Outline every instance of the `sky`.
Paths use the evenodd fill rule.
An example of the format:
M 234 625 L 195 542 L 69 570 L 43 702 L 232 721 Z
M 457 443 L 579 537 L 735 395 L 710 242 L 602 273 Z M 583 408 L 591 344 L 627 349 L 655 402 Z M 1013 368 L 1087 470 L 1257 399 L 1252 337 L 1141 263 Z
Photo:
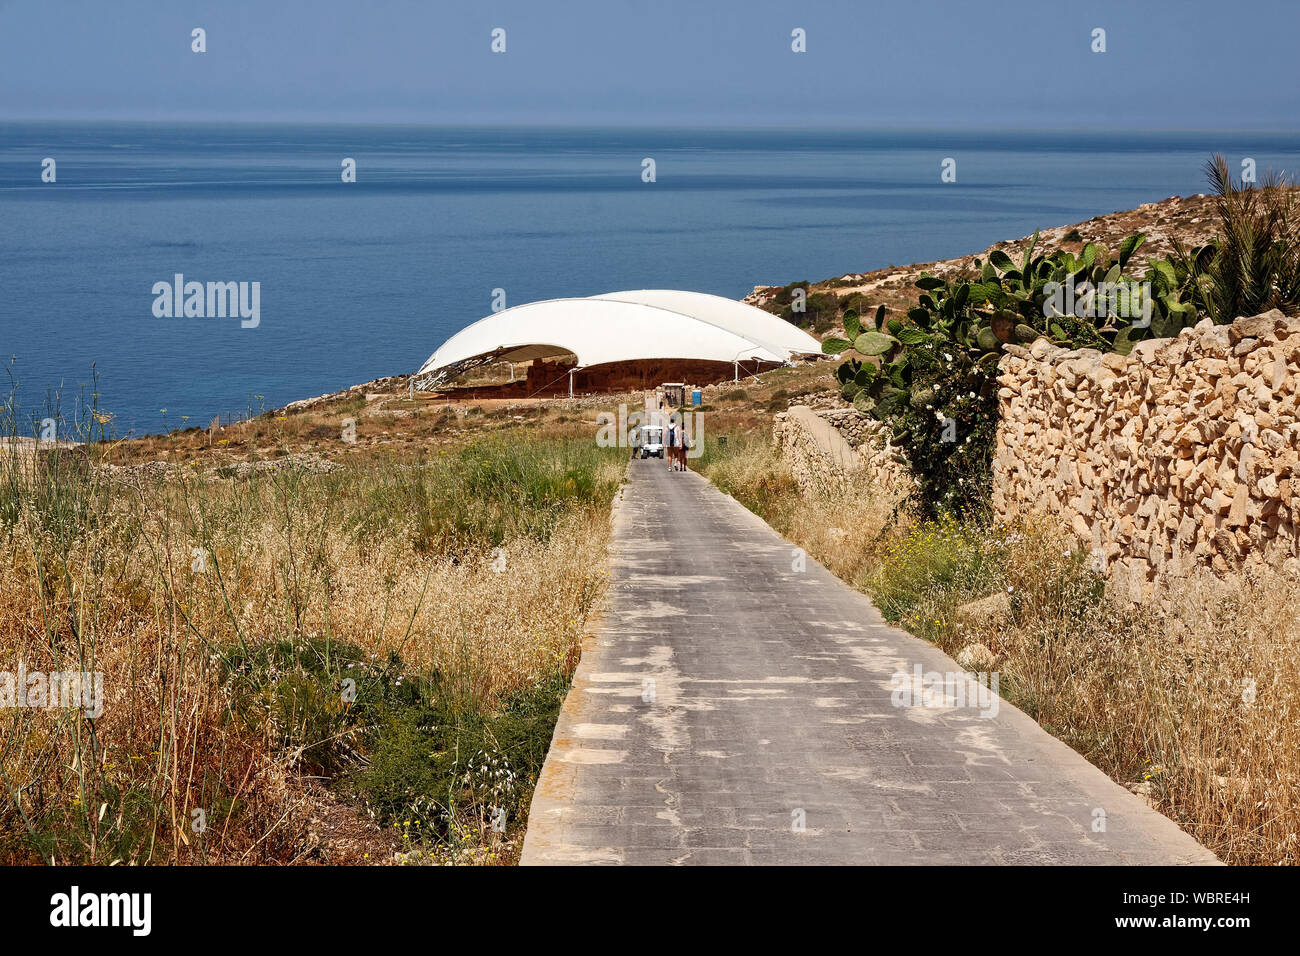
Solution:
M 439 125 L 673 126 L 895 128 L 1294 130 L 1300 117 L 1300 3 L 1296 0 L 1071 2 L 964 0 L 789 0 L 538 0 L 455 2 L 388 0 L 0 0 L 0 119 L 425 123 Z M 191 52 L 191 30 L 205 29 L 207 52 Z M 493 29 L 505 29 L 506 52 L 491 52 Z M 807 52 L 793 53 L 791 32 L 805 30 Z M 1092 52 L 1096 28 L 1105 30 L 1106 52 Z

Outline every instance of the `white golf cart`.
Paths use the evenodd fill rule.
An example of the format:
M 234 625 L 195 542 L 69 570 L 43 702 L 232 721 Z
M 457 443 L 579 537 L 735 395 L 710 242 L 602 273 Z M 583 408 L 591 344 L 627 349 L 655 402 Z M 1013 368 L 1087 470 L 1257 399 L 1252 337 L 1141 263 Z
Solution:
M 664 430 L 662 426 L 645 425 L 640 427 L 640 458 L 645 459 L 651 457 L 664 458 L 663 434 Z

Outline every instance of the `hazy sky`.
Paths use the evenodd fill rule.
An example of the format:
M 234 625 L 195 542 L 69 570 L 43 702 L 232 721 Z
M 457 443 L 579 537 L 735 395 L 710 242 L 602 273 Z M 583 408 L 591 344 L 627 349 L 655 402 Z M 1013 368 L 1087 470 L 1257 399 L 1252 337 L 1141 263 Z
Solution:
M 0 0 L 0 119 L 58 118 L 406 122 L 485 124 L 972 127 L 1200 129 L 1295 129 L 1300 116 L 1299 0 L 1078 2 L 963 0 L 713 0 L 483 0 L 453 3 L 376 0 Z M 207 30 L 207 53 L 191 53 L 191 29 Z M 490 52 L 491 30 L 506 29 L 506 53 Z M 791 30 L 806 30 L 807 53 L 791 52 Z M 1106 30 L 1107 53 L 1091 53 L 1092 30 Z

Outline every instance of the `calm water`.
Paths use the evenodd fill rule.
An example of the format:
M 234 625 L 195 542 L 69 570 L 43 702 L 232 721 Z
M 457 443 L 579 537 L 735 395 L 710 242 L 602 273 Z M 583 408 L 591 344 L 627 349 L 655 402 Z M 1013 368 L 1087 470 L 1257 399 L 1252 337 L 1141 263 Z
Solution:
M 101 406 L 115 413 L 117 431 L 155 431 L 291 401 L 416 368 L 449 334 L 490 311 L 492 289 L 505 288 L 508 304 L 628 288 L 677 287 L 739 297 L 754 287 L 965 254 L 997 241 L 1161 198 L 1204 191 L 1201 163 L 1214 151 L 1287 170 L 1300 169 L 1300 134 L 915 133 L 766 131 L 470 129 L 367 127 L 0 124 L 0 355 L 19 380 L 20 405 L 33 411 L 53 388 L 73 392 L 97 363 Z M 177 273 L 189 280 L 261 282 L 261 325 L 247 330 L 232 318 L 154 318 L 152 285 Z M 940 160 L 956 157 L 958 183 L 940 184 Z M 57 160 L 57 184 L 40 183 L 42 158 Z M 342 158 L 357 160 L 358 182 L 340 182 Z M 658 182 L 641 182 L 642 158 L 656 159 Z

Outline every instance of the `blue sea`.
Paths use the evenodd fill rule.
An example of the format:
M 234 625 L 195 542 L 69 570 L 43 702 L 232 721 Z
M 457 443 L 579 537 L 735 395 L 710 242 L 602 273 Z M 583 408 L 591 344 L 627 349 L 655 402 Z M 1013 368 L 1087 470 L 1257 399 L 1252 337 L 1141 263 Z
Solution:
M 20 408 L 33 415 L 54 391 L 70 396 L 97 377 L 98 405 L 113 413 L 117 434 L 154 432 L 269 408 L 383 376 L 413 371 L 450 334 L 491 311 L 493 289 L 504 288 L 508 306 L 547 297 L 588 295 L 617 289 L 673 287 L 740 297 L 757 284 L 777 284 L 965 254 L 1006 239 L 1171 196 L 1205 191 L 1202 163 L 1214 152 L 1293 172 L 1300 168 L 1300 134 L 1011 132 L 995 133 L 763 130 L 362 127 L 277 125 L 0 124 L 0 360 L 17 381 Z M 179 273 L 188 281 L 260 282 L 260 323 L 245 329 L 238 318 L 156 318 L 152 288 Z M 956 159 L 957 182 L 939 181 L 943 158 Z M 356 183 L 343 183 L 342 159 L 356 161 Z M 55 159 L 56 182 L 41 182 L 44 158 Z M 646 157 L 655 160 L 655 183 L 641 181 Z

